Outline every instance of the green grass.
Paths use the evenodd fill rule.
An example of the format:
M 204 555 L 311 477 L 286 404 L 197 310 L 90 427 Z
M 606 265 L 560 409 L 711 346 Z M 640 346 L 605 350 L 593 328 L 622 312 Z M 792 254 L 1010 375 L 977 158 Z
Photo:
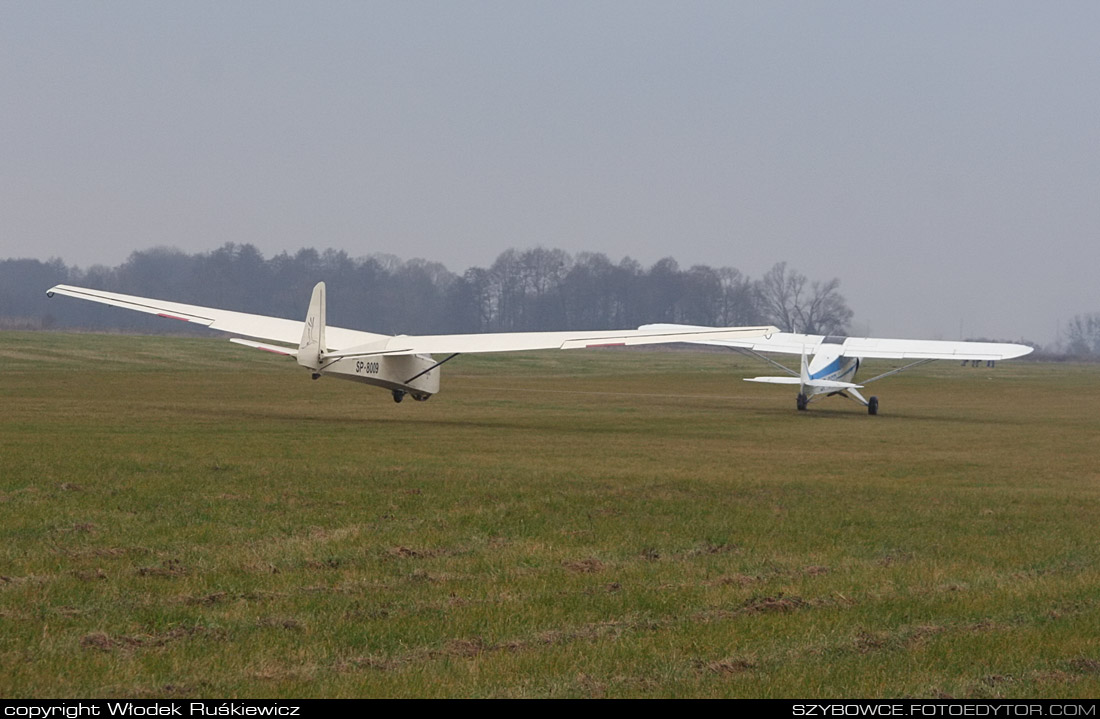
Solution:
M 311 381 L 294 363 L 216 340 L 4 332 L 0 348 L 0 696 L 427 697 L 1095 697 L 1100 691 L 1100 366 L 1005 363 L 993 370 L 937 363 L 876 384 L 882 415 L 834 398 L 797 413 L 791 390 L 740 382 L 770 369 L 725 353 L 597 351 L 459 357 L 445 367 L 442 393 L 427 403 L 393 403 L 386 392 L 334 380 Z

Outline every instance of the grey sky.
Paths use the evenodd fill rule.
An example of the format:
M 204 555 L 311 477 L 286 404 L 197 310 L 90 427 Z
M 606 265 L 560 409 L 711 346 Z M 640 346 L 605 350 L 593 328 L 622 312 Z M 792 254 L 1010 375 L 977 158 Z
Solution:
M 952 339 L 960 335 L 1052 341 L 1058 325 L 1078 313 L 1100 311 L 1100 3 L 1092 2 L 449 2 L 36 2 L 0 2 L 0 257 L 57 257 L 79 266 L 120 264 L 133 250 L 163 245 L 204 252 L 228 242 L 253 243 L 267 256 L 308 246 L 439 260 L 453 271 L 489 264 L 504 248 L 542 246 L 631 256 L 647 265 L 667 255 L 690 264 L 730 265 L 756 278 L 782 259 L 814 279 L 840 278 L 861 333 Z

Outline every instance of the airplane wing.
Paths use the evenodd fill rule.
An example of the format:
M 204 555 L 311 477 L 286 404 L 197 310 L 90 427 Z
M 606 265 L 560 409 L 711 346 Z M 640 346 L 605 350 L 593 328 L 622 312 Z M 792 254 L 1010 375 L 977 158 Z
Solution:
M 1017 358 L 1033 352 L 1033 348 L 1021 344 L 984 342 L 841 337 L 778 332 L 773 334 L 748 338 L 726 339 L 701 342 L 709 345 L 748 349 L 757 352 L 771 352 L 800 355 L 804 352 L 814 354 L 823 344 L 840 356 L 865 358 L 919 360 L 923 359 L 996 360 Z M 671 329 L 676 327 L 699 330 L 704 328 L 696 326 L 660 324 L 656 325 L 646 325 L 641 329 Z
M 724 328 L 680 326 L 632 330 L 461 334 L 445 335 L 393 336 L 325 326 L 326 358 L 389 355 L 504 352 L 544 349 L 566 349 L 739 339 L 774 332 L 778 329 L 770 326 Z M 297 346 L 302 339 L 304 322 L 173 302 L 58 284 L 46 292 L 49 297 L 58 294 L 188 322 L 233 334 Z M 272 352 L 296 354 L 297 349 L 239 340 L 240 344 Z
M 914 359 L 1000 360 L 1016 358 L 1031 353 L 1034 349 L 1022 344 L 967 341 L 914 340 L 905 339 L 863 338 L 849 337 L 844 340 L 842 354 L 861 358 Z

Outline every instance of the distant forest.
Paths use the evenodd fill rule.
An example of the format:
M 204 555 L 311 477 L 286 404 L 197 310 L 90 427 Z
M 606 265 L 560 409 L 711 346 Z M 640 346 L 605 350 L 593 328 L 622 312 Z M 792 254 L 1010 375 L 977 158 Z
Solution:
M 719 326 L 770 323 L 787 330 L 826 334 L 844 334 L 853 315 L 839 291 L 839 280 L 812 281 L 780 262 L 761 278 L 753 279 L 732 268 L 697 265 L 684 269 L 672 258 L 664 258 L 647 268 L 627 257 L 615 263 L 604 254 L 582 253 L 573 256 L 559 249 L 506 250 L 487 268 L 473 267 L 457 275 L 438 263 L 419 259 L 404 261 L 384 254 L 352 259 L 345 251 L 306 249 L 265 258 L 253 245 L 229 243 L 209 253 L 189 254 L 168 247 L 137 251 L 118 267 L 95 266 L 86 270 L 68 266 L 61 260 L 0 259 L 0 328 L 71 328 L 149 332 L 178 332 L 188 328 L 151 317 L 64 298 L 48 300 L 44 292 L 54 284 L 65 283 L 192 304 L 298 319 L 304 316 L 313 284 L 323 279 L 328 285 L 328 322 L 334 325 L 389 334 L 633 328 L 645 323 L 666 322 Z

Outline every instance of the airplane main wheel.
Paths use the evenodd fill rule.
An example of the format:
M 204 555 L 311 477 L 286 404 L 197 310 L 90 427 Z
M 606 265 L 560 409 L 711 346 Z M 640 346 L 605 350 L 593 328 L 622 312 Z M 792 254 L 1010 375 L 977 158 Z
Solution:
M 403 400 L 406 393 L 402 390 L 393 390 L 392 393 L 393 399 L 395 403 L 399 403 Z
M 797 397 L 797 409 L 800 411 L 806 411 L 808 404 L 808 397 L 804 394 L 800 393 Z
M 877 396 L 871 396 L 868 401 L 868 415 L 877 415 L 878 413 L 879 402 Z
M 429 399 L 431 395 L 423 394 L 411 394 L 412 398 L 416 401 L 423 402 Z

